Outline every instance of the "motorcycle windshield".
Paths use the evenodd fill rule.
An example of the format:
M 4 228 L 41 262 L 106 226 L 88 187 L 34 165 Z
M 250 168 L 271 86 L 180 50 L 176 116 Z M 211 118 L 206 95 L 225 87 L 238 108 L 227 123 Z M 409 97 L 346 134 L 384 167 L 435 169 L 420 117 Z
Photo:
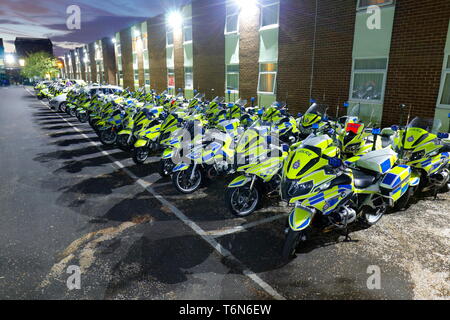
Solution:
M 236 105 L 243 107 L 247 104 L 247 100 L 243 99 L 239 99 L 235 102 L 235 106 Z
M 418 117 L 416 117 L 408 124 L 407 129 L 414 128 L 419 128 L 428 132 L 435 134 L 437 134 L 442 125 L 441 121 L 438 119 L 430 119 Z
M 310 106 L 310 107 L 306 112 L 305 114 L 313 114 L 322 116 L 327 113 L 328 106 L 320 104 L 318 104 L 314 103 L 314 104 Z
M 313 171 L 313 170 L 317 170 L 316 166 L 320 163 L 321 157 L 321 149 L 317 147 L 310 146 L 306 146 L 301 148 L 297 149 L 293 152 L 291 152 L 286 161 L 283 170 L 283 179 L 294 180 L 299 180 L 305 175 Z

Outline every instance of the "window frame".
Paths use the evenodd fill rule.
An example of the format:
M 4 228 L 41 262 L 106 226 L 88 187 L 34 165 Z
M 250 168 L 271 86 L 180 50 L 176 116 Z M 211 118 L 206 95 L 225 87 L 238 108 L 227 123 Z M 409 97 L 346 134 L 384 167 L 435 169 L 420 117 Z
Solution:
M 378 56 L 376 57 L 361 57 L 353 58 L 352 65 L 352 69 L 350 86 L 349 97 L 349 101 L 353 102 L 369 104 L 383 104 L 384 102 L 385 94 L 389 64 L 389 56 Z M 380 74 L 381 72 L 383 75 L 383 80 L 382 85 L 381 96 L 380 100 L 370 100 L 353 98 L 354 82 L 355 78 L 355 74 Z M 365 69 L 355 70 L 356 60 L 375 60 L 378 59 L 386 59 L 386 69 Z
M 175 68 L 168 68 L 167 71 L 167 88 L 174 89 L 176 85 L 175 82 Z M 173 75 L 174 83 L 174 85 L 172 86 L 169 85 L 169 78 L 172 74 Z M 170 71 L 173 70 L 172 72 Z
M 361 0 L 358 0 L 357 5 L 357 11 L 366 10 L 372 5 L 365 6 L 361 6 Z M 387 2 L 382 4 L 377 4 L 377 6 L 382 7 L 386 6 L 395 5 L 395 0 L 387 0 Z
M 225 82 L 225 92 L 229 92 L 234 94 L 239 93 L 240 79 L 240 71 L 236 71 L 229 72 L 228 70 L 228 66 L 238 66 L 239 70 L 240 70 L 240 64 L 227 64 L 225 67 L 225 73 L 226 77 Z M 237 75 L 238 77 L 237 89 L 228 89 L 228 76 L 230 75 Z
M 273 2 L 261 5 L 260 10 L 260 30 L 264 30 L 269 29 L 279 28 L 280 18 L 280 1 L 273 1 Z M 276 24 L 272 24 L 265 26 L 263 26 L 263 18 L 264 8 L 274 6 L 276 5 L 278 7 L 277 14 L 277 22 Z
M 183 44 L 188 44 L 193 42 L 193 29 L 192 22 L 193 21 L 189 20 L 191 22 L 187 24 L 183 24 Z M 185 30 L 186 28 L 190 28 L 191 29 L 190 36 L 191 34 L 191 39 L 187 41 L 185 39 Z
M 240 12 L 238 8 L 237 7 L 235 12 L 230 14 L 229 12 L 228 5 L 226 11 L 225 25 L 224 34 L 227 35 L 239 34 L 240 28 L 239 17 L 240 19 Z M 236 16 L 237 22 L 236 30 L 234 31 L 227 31 L 228 29 L 228 19 L 231 17 L 233 17 Z
M 174 31 L 172 30 L 166 30 L 166 47 L 173 47 L 174 45 Z M 168 34 L 172 34 L 172 42 L 170 45 L 168 42 L 169 39 Z
M 445 52 L 445 56 L 444 61 L 441 78 L 439 93 L 438 97 L 437 106 L 442 109 L 450 109 L 450 104 L 443 104 L 442 102 L 445 86 L 447 76 L 450 76 L 450 50 L 449 52 Z M 449 81 L 449 85 L 450 87 L 450 83 Z
M 184 85 L 186 90 L 193 90 L 194 88 L 193 71 L 193 67 L 191 66 L 184 66 Z M 192 82 L 192 86 L 189 87 L 185 84 L 187 83 L 186 79 L 186 75 L 187 75 L 190 74 L 191 76 Z M 188 68 L 190 68 L 190 72 L 186 72 L 187 67 Z
M 278 61 L 271 62 L 267 61 L 263 62 L 259 62 L 259 67 L 258 82 L 257 93 L 263 95 L 274 95 L 276 91 L 277 84 L 278 66 Z M 260 89 L 261 79 L 261 75 L 263 75 L 264 74 L 274 74 L 275 76 L 274 75 L 273 91 L 271 92 L 265 91 L 261 91 Z M 276 71 L 261 71 L 261 66 L 265 64 L 275 64 L 276 66 Z

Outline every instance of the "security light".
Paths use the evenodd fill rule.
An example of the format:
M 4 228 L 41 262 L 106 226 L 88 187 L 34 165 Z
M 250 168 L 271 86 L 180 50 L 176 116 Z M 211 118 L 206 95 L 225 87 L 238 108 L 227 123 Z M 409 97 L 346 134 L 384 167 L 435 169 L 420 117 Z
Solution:
M 116 40 L 117 39 L 113 38 L 111 40 L 113 44 L 116 44 Z
M 23 59 L 19 59 L 19 65 L 22 67 L 26 66 L 25 65 L 25 60 Z
M 135 37 L 139 37 L 140 36 L 140 32 L 138 30 L 134 29 L 133 32 L 133 36 Z
M 177 11 L 172 11 L 168 14 L 167 19 L 167 21 L 172 28 L 177 29 L 175 28 L 179 28 L 182 26 L 183 18 L 181 12 Z
M 5 57 L 5 63 L 9 65 L 10 65 L 14 64 L 16 60 L 15 56 L 11 54 L 7 54 Z

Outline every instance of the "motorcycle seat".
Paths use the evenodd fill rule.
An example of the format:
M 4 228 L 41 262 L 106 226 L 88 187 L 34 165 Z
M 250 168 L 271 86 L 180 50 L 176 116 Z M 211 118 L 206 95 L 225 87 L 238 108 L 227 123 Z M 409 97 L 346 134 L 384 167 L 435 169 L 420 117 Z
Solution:
M 369 174 L 359 170 L 353 170 L 354 183 L 355 187 L 359 189 L 363 189 L 368 187 L 376 181 L 376 176 L 372 174 Z

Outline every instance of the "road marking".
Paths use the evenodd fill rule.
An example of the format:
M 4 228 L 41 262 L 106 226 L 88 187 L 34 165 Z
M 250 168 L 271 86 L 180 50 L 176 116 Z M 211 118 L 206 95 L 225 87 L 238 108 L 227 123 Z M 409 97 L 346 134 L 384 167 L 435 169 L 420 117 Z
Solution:
M 264 224 L 284 218 L 288 216 L 288 213 L 282 213 L 284 214 L 279 214 L 274 216 L 259 220 L 241 225 L 239 226 L 209 231 L 205 234 L 215 237 L 215 238 L 235 233 L 242 232 L 260 225 Z
M 206 233 L 201 227 L 191 220 L 180 210 L 173 204 L 167 200 L 161 195 L 155 192 L 154 188 L 152 187 L 152 183 L 149 183 L 139 178 L 130 171 L 119 161 L 118 161 L 106 151 L 101 148 L 101 143 L 92 140 L 75 126 L 60 115 L 56 114 L 84 137 L 89 140 L 91 144 L 95 146 L 114 163 L 113 164 L 120 168 L 145 190 L 155 197 L 160 202 L 171 210 L 173 214 L 200 236 L 205 241 L 218 252 L 221 256 L 229 259 L 238 264 L 242 269 L 242 273 L 253 281 L 276 300 L 285 300 L 285 298 L 256 274 L 245 266 L 242 262 L 232 255 L 230 251 L 229 251 L 220 244 L 211 236 Z M 51 110 L 53 110 L 42 101 L 39 102 Z M 30 94 L 35 95 L 26 88 L 25 88 Z

